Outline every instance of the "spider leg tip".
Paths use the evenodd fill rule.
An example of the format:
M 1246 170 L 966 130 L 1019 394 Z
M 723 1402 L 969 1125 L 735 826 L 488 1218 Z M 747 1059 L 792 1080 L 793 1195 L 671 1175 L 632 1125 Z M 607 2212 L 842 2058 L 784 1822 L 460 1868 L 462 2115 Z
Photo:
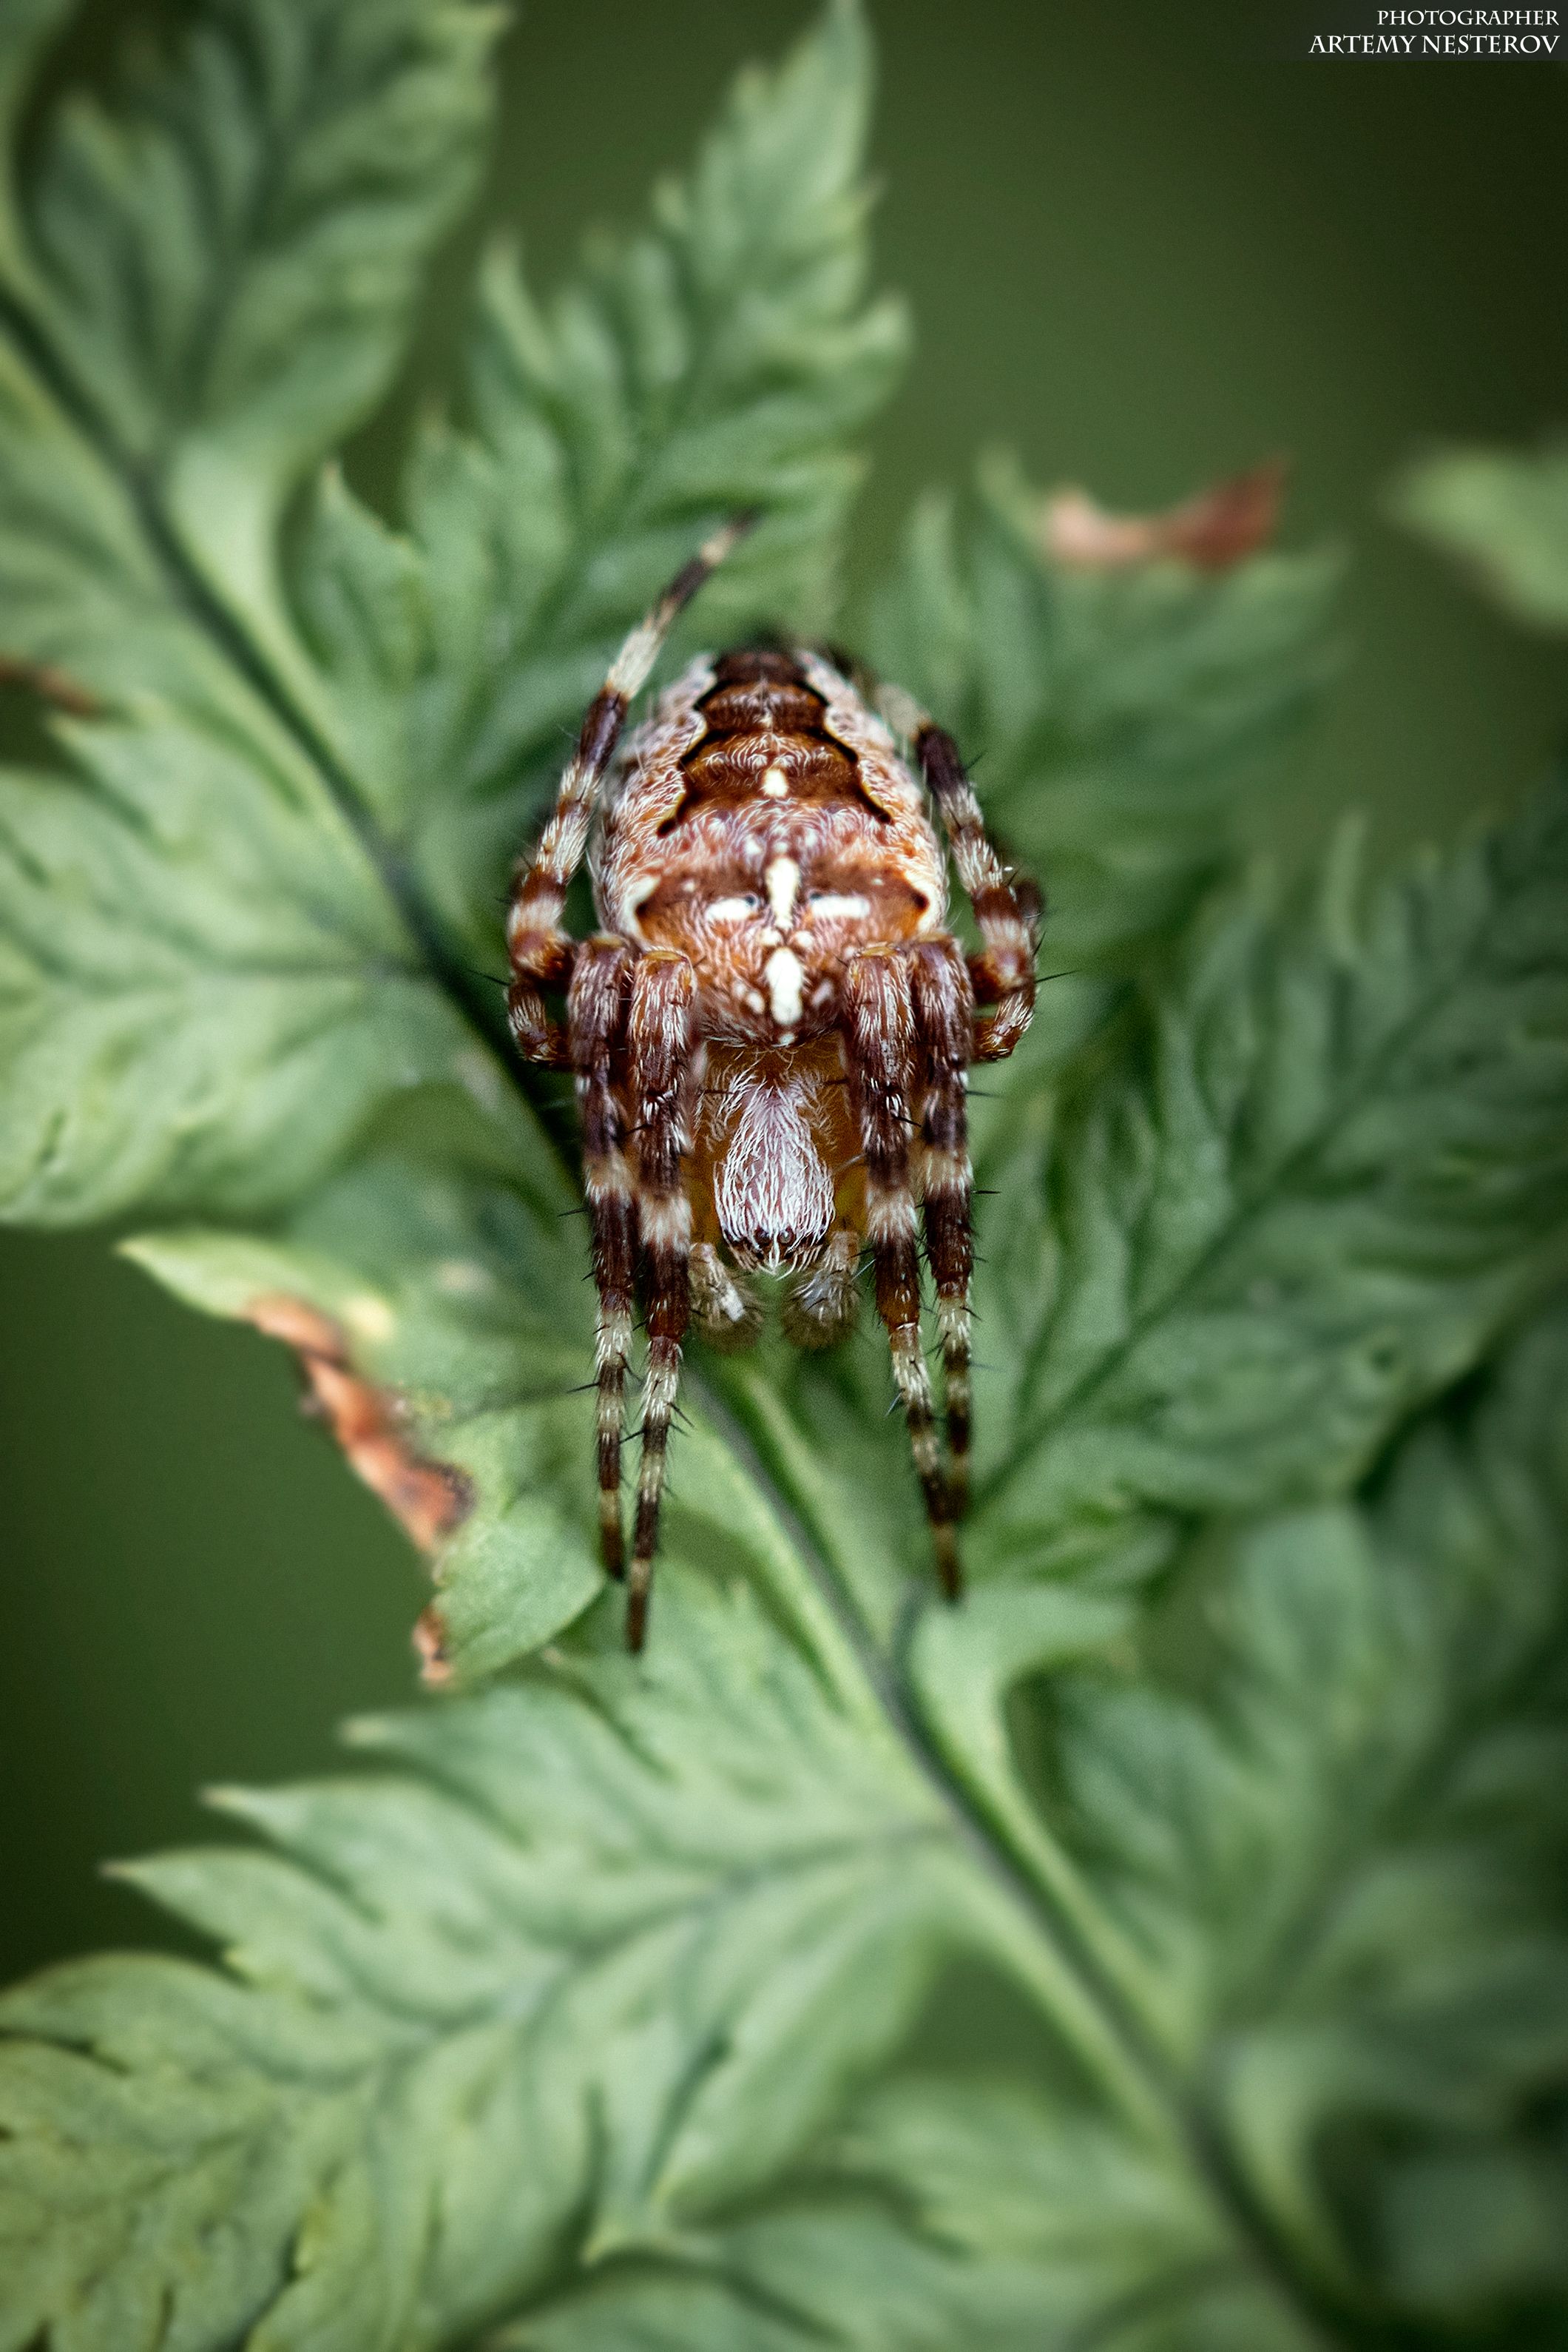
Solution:
M 943 1522 L 932 1528 L 938 1581 L 944 1600 L 949 1605 L 956 1605 L 963 1597 L 965 1581 L 955 1530 L 950 1523 Z

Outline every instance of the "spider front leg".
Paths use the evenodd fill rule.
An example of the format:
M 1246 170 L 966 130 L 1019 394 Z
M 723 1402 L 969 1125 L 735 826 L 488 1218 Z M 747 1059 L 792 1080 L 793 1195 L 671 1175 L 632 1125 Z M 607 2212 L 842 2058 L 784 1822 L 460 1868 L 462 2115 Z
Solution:
M 1011 1054 L 1030 1024 L 1036 994 L 1036 966 L 1042 907 L 1040 889 L 1030 877 L 1008 872 L 998 856 L 953 739 L 922 714 L 914 732 L 914 747 L 950 844 L 960 881 L 969 898 L 983 943 L 982 952 L 968 962 L 975 1000 L 997 1009 L 975 1026 L 974 1058 L 982 1061 L 1002 1060 Z
M 585 1187 L 591 1223 L 593 1273 L 598 1298 L 596 1352 L 598 1493 L 601 1552 L 608 1574 L 620 1580 L 625 1571 L 620 1496 L 624 1381 L 632 1338 L 637 1221 L 632 1180 L 624 1151 L 624 1120 L 614 1082 L 614 1060 L 625 1045 L 633 950 L 625 940 L 596 936 L 580 948 L 568 1001 L 568 1035 L 582 1129 Z
M 956 940 L 923 941 L 908 950 L 913 1015 L 924 1090 L 921 1109 L 920 1150 L 925 1250 L 934 1279 L 943 1357 L 952 1515 L 962 1517 L 968 1496 L 971 1416 L 969 1288 L 973 1264 L 972 1203 L 973 1183 L 967 1133 L 967 1068 L 975 1034 L 973 993 L 967 967 Z
M 974 1059 L 989 1062 L 1009 1057 L 1030 1024 L 1036 994 L 1036 964 L 1044 903 L 1038 884 L 1030 876 L 1005 868 L 990 838 L 956 743 L 903 688 L 884 685 L 879 698 L 885 718 L 911 743 L 949 843 L 961 884 L 971 904 L 983 943 L 982 952 L 967 961 L 976 1003 L 996 1009 L 975 1025 Z
M 576 751 L 568 764 L 533 857 L 517 871 L 507 926 L 507 942 L 513 976 L 507 997 L 508 1017 L 522 1057 L 551 1067 L 570 1066 L 570 1050 L 566 1032 L 546 1012 L 546 992 L 564 991 L 571 976 L 574 943 L 560 926 L 567 891 L 587 849 L 599 790 L 616 749 L 631 701 L 644 685 L 668 634 L 685 605 L 757 520 L 753 513 L 734 518 L 708 540 L 624 640 L 582 722 Z
M 696 977 L 690 961 L 675 951 L 653 950 L 634 961 L 628 1034 L 629 1084 L 636 1129 L 637 1203 L 643 1254 L 643 1290 L 647 1331 L 647 1363 L 632 1559 L 628 1587 L 627 1642 L 633 1652 L 643 1645 L 670 1424 L 678 1390 L 682 1349 L 690 1316 L 691 1214 L 681 1164 L 691 1145 L 695 1081 L 691 1053 Z
M 843 994 L 845 1057 L 852 1112 L 862 1145 L 866 1187 L 865 1228 L 873 1255 L 877 1309 L 888 1331 L 894 1379 L 902 1401 L 930 1526 L 939 1580 L 948 1599 L 957 1599 L 963 1585 L 949 1489 L 940 1461 L 928 1372 L 921 1345 L 916 1209 L 911 1186 L 908 1132 L 918 1067 L 910 960 L 896 949 L 880 949 L 862 952 L 848 964 Z

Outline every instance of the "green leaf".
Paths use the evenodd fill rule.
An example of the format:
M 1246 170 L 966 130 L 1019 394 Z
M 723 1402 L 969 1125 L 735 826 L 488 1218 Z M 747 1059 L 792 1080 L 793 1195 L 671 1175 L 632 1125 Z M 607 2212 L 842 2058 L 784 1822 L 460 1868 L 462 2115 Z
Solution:
M 252 597 L 255 636 L 235 616 L 273 562 L 267 533 L 297 473 L 384 383 L 427 247 L 473 171 L 471 152 L 432 163 L 449 142 L 470 149 L 481 121 L 488 17 L 452 0 L 382 0 L 353 13 L 213 0 L 120 114 L 68 100 L 28 180 L 28 248 L 0 293 L 0 649 L 85 722 L 61 734 L 73 772 L 5 780 L 0 863 L 0 1037 L 8 1100 L 0 1196 L 8 1213 L 62 1223 L 143 1204 L 252 1212 L 312 1183 L 387 1100 L 430 1083 L 496 1093 L 497 1078 L 465 1017 L 463 980 L 391 861 L 309 709 L 292 702 L 263 645 L 271 606 Z M 221 605 L 199 568 L 210 557 L 224 576 Z M 5 54 L 20 89 L 25 55 L 16 42 Z
M 591 1548 L 595 1522 L 584 1367 L 591 1362 L 591 1315 L 577 1253 L 560 1243 L 571 1195 L 542 1150 L 533 1172 L 532 1198 L 519 1196 L 516 1182 L 486 1184 L 392 1158 L 371 1160 L 328 1186 L 277 1239 L 196 1231 L 155 1233 L 127 1244 L 128 1254 L 188 1304 L 302 1342 L 319 1319 L 327 1355 L 385 1402 L 371 1410 L 369 1446 L 344 1415 L 350 1462 L 394 1507 L 411 1496 L 416 1529 L 441 1498 L 429 1478 L 447 1475 L 455 1507 L 435 1513 L 437 1602 L 426 1620 L 425 1640 L 444 1678 L 469 1679 L 542 1645 L 599 1597 L 603 1580 Z
M 489 891 L 559 762 L 561 741 L 599 685 L 615 645 L 716 520 L 749 506 L 763 509 L 762 525 L 705 593 L 684 641 L 728 643 L 760 624 L 821 631 L 833 610 L 844 528 L 863 469 L 855 441 L 894 383 L 907 341 L 901 307 L 866 295 L 869 251 L 863 154 L 872 73 L 869 37 L 854 0 L 832 0 L 820 24 L 774 72 L 746 71 L 687 178 L 659 188 L 650 227 L 632 239 L 592 245 L 580 272 L 547 303 L 535 299 L 512 257 L 496 255 L 483 278 L 471 361 L 474 438 L 437 426 L 427 432 L 410 485 L 410 525 L 428 566 L 439 669 L 420 710 L 422 809 L 448 835 L 456 822 L 468 846 L 461 882 L 446 885 L 455 914 Z
M 1265 1525 L 1180 1581 L 1141 1662 L 1059 1673 L 1034 1706 L 1039 1786 L 1089 1902 L 1143 1958 L 1139 2003 L 1193 2137 L 1161 2145 L 1130 2132 L 1071 2090 L 902 2073 L 852 2111 L 800 2174 L 688 2248 L 653 2252 L 637 2270 L 544 2298 L 500 2340 L 520 2352 L 597 2352 L 624 2346 L 785 2352 L 829 2339 L 863 2352 L 938 2352 L 976 2341 L 1020 2352 L 1280 2352 L 1379 2340 L 1418 2346 L 1555 2342 L 1568 2314 L 1568 2172 L 1555 2108 L 1568 2042 L 1567 1807 L 1563 1760 L 1568 1684 L 1568 1317 L 1559 1313 L 1526 1337 L 1468 1409 L 1431 1422 L 1403 1448 L 1366 1511 L 1328 1508 Z
M 8 784 L 0 1034 L 14 1107 L 0 1181 L 11 1213 L 57 1222 L 145 1205 L 244 1213 L 298 1196 L 392 1099 L 432 1082 L 497 1095 L 489 1052 L 501 1004 L 450 939 L 469 931 L 493 954 L 492 876 L 476 885 L 471 831 L 451 807 L 454 711 L 470 707 L 475 648 L 487 648 L 486 688 L 547 689 L 535 752 L 559 756 L 560 675 L 534 591 L 480 564 L 486 593 L 518 592 L 523 636 L 501 639 L 452 593 L 463 559 L 449 530 L 430 553 L 389 531 L 329 475 L 302 520 L 286 614 L 272 583 L 277 500 L 383 381 L 420 261 L 471 174 L 490 16 L 461 0 L 375 0 L 345 28 L 337 14 L 214 0 L 123 118 L 69 108 L 32 199 L 40 267 L 16 295 L 0 358 L 0 645 L 82 711 L 108 700 L 117 729 L 78 729 L 69 745 L 99 796 L 35 778 Z M 520 561 L 552 546 L 555 587 L 591 572 L 591 541 L 602 534 L 591 661 L 652 590 L 652 572 L 687 554 L 715 488 L 687 478 L 724 415 L 756 465 L 718 492 L 775 508 L 745 593 L 770 598 L 796 558 L 821 565 L 857 470 L 843 443 L 886 375 L 897 335 L 891 313 L 863 307 L 863 200 L 855 183 L 869 61 L 858 17 L 841 6 L 779 75 L 745 83 L 688 191 L 664 197 L 661 249 L 685 287 L 684 377 L 658 396 L 628 357 L 626 446 L 613 488 L 588 507 L 566 487 L 567 544 L 497 475 L 474 523 L 487 537 L 504 508 Z M 124 255 L 143 249 L 154 279 L 132 305 Z M 488 404 L 501 440 L 524 429 L 498 391 Z M 643 265 L 629 254 L 615 282 L 626 296 Z M 454 463 L 502 463 L 451 442 Z M 512 1149 L 534 1150 L 511 1115 Z
M 357 778 L 392 840 L 400 836 L 428 782 L 417 748 L 417 721 L 409 706 L 413 695 L 431 689 L 436 618 L 427 567 L 410 541 L 391 530 L 350 490 L 335 466 L 317 482 L 298 543 L 296 598 L 301 637 L 330 685 L 334 709 Z
M 763 520 L 689 626 L 722 638 L 764 618 L 821 625 L 868 416 L 891 379 L 903 329 L 865 290 L 865 28 L 842 0 L 777 72 L 746 77 L 689 180 L 544 306 L 504 261 L 486 277 L 464 427 L 425 433 L 400 530 L 319 462 L 387 381 L 423 263 L 474 172 L 491 15 L 461 0 L 205 0 L 120 110 L 46 113 L 25 208 L 0 226 L 0 653 L 61 711 L 57 768 L 4 784 L 0 1004 L 10 1201 L 46 1223 L 129 1207 L 224 1221 L 142 1235 L 132 1253 L 181 1297 L 287 1340 L 346 1457 L 432 1555 L 429 1678 L 508 1683 L 360 1733 L 373 1774 L 223 1801 L 264 1843 L 146 1863 L 131 1874 L 225 1950 L 221 1967 L 105 1959 L 52 1972 L 0 2004 L 0 2352 L 405 2351 L 509 2326 L 519 2343 L 1298 2352 L 1335 2340 L 1427 2347 L 1563 2318 L 1563 1333 L 1548 1328 L 1349 1502 L 1406 1419 L 1464 1373 L 1562 1265 L 1568 1221 L 1568 814 L 1559 795 L 1514 829 L 1358 902 L 1341 869 L 1306 912 L 1234 892 L 1185 941 L 1177 984 L 1121 1011 L 1045 1087 L 1027 1060 L 988 1118 L 983 1492 L 965 1609 L 940 1608 L 883 1349 L 688 1369 L 650 1653 L 633 1663 L 591 1552 L 591 1292 L 562 1166 L 483 1042 L 502 1025 L 467 945 L 614 640 L 719 513 L 756 503 Z M 1057 947 L 1113 981 L 1170 935 L 1227 847 L 1238 785 L 1322 671 L 1324 563 L 1260 557 L 1219 577 L 1158 562 L 1098 577 L 1052 568 L 1037 500 L 995 475 L 966 534 L 928 514 L 878 650 L 951 723 L 996 745 L 982 791 L 1059 893 Z M 0 27 L 0 100 L 16 109 L 55 16 L 27 1 Z M 974 2062 L 1009 2040 L 1005 2092 Z
M 286 491 L 375 402 L 399 359 L 424 261 L 476 182 L 487 112 L 485 66 L 500 15 L 473 0 L 365 0 L 348 12 L 325 0 L 208 0 L 159 67 L 125 79 L 112 109 L 77 93 L 57 108 L 26 195 L 33 249 L 19 296 L 98 436 L 158 485 L 177 526 L 226 593 L 266 566 L 265 539 Z
M 1053 2113 L 1015 2088 L 915 2078 L 886 2090 L 852 2117 L 799 2195 L 728 2229 L 706 2261 L 664 2266 L 588 2291 L 502 2334 L 497 2352 L 795 2352 L 827 2342 L 860 2352 L 948 2352 L 979 2342 L 990 2352 L 1061 2352 L 1087 2344 L 1108 2352 L 1308 2352 L 1324 2339 L 1285 2307 L 1215 2230 L 1201 2193 L 1081 2110 Z
M 1040 1320 L 1030 1329 L 1033 1301 L 1011 1302 L 1008 1376 L 992 1383 L 994 1430 L 1014 1378 L 1018 1416 L 993 1458 L 984 1529 L 998 1552 L 1041 1559 L 1132 1512 L 1234 1512 L 1343 1491 L 1361 1475 L 1399 1420 L 1473 1363 L 1509 1316 L 1538 1291 L 1568 1245 L 1568 793 L 1557 786 L 1515 823 L 1441 863 L 1422 861 L 1357 904 L 1353 857 L 1331 862 L 1315 904 L 1282 919 L 1256 888 L 1225 899 L 1200 928 L 1176 994 L 1150 1006 L 1140 1047 L 1065 1111 L 1052 1154 L 1037 1235 Z
M 1568 2291 L 1560 2228 L 1543 2231 L 1542 2189 L 1554 2173 L 1557 2212 L 1568 2192 L 1561 2141 L 1540 2108 L 1568 2059 L 1568 1924 L 1560 1893 L 1568 1832 L 1563 1766 L 1568 1675 L 1568 1420 L 1563 1409 L 1568 1324 L 1561 1313 L 1517 1346 L 1479 1404 L 1421 1430 L 1401 1452 L 1364 1518 L 1332 1509 L 1271 1526 L 1245 1544 L 1208 1608 L 1216 1661 L 1191 1695 L 1084 1683 L 1062 1708 L 1061 1787 L 1095 1879 L 1152 1962 L 1171 2038 L 1204 2071 L 1253 2189 L 1329 2289 L 1419 2311 L 1435 2325 L 1477 2323 L 1500 2295 Z M 1490 2173 L 1490 2198 L 1464 2212 L 1452 2202 L 1452 2181 L 1464 2167 Z
M 685 1580 L 664 1598 L 661 1640 L 645 1661 L 557 1655 L 517 1688 L 355 1729 L 356 1744 L 382 1763 L 376 1775 L 218 1801 L 261 1832 L 271 1853 L 214 1850 L 137 1865 L 131 1877 L 225 1947 L 226 1975 L 147 1958 L 68 1965 L 5 1998 L 0 2073 L 0 2345 L 20 2347 L 50 2323 L 71 2347 L 128 2352 L 163 2342 L 319 2347 L 444 2343 L 545 2280 L 634 2248 L 680 2242 L 691 2214 L 769 2177 L 904 2029 L 939 1943 L 985 1933 L 946 1811 L 890 1737 L 848 1702 L 741 1588 Z
M 289 739 L 256 710 L 246 736 L 193 724 L 146 698 L 133 723 L 71 727 L 78 774 L 0 775 L 0 1050 L 7 1102 L 0 1149 L 0 1206 L 11 1218 L 65 1224 L 141 1206 L 244 1213 L 292 1198 L 316 1180 L 387 1099 L 429 1085 L 468 1092 L 514 1137 L 524 1122 L 506 1110 L 494 1065 L 433 979 L 354 836 Z
M 1169 559 L 1099 572 L 1070 569 L 1048 552 L 1045 502 L 1006 465 L 991 464 L 972 503 L 929 499 L 913 517 L 901 565 L 873 609 L 869 646 L 880 669 L 923 699 L 972 760 L 988 818 L 1047 886 L 1047 954 L 1054 969 L 1122 963 L 1184 913 L 1232 854 L 1237 804 L 1269 751 L 1307 715 L 1333 664 L 1328 627 L 1340 564 L 1329 555 L 1260 553 L 1218 575 Z
M 0 272 L 15 268 L 18 256 L 17 192 L 11 160 L 16 128 L 26 102 L 39 58 L 71 13 L 71 0 L 11 0 L 0 23 L 0 144 L 5 152 L 5 167 L 0 172 Z
M 396 366 L 431 249 L 476 179 L 487 108 L 486 59 L 500 17 L 476 0 L 369 0 L 347 13 L 326 0 L 200 0 L 177 40 L 123 77 L 112 106 L 73 93 L 45 120 L 21 214 L 0 238 L 0 589 L 8 653 L 61 667 L 92 691 L 115 696 L 135 686 L 190 692 L 217 663 L 250 689 L 297 698 L 293 724 L 330 739 L 334 726 L 278 604 L 275 533 L 285 500 L 322 454 L 375 403 Z M 0 56 L 18 100 L 35 48 L 25 9 Z
M 1552 439 L 1531 452 L 1456 448 L 1438 451 L 1411 466 L 1393 486 L 1389 499 L 1395 517 L 1422 538 L 1460 562 L 1481 590 L 1511 614 L 1531 625 L 1560 634 L 1568 628 L 1568 443 Z

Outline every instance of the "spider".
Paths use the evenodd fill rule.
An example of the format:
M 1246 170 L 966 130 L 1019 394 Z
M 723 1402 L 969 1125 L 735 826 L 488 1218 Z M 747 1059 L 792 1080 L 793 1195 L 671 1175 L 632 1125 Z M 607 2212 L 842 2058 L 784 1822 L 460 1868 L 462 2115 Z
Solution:
M 971 1178 L 965 1117 L 967 1066 L 1009 1055 L 1032 1017 L 1040 896 L 998 859 L 953 740 L 897 688 L 869 707 L 839 658 L 806 646 L 754 645 L 695 660 L 622 746 L 622 727 L 677 615 L 751 524 L 743 516 L 711 537 L 623 644 L 586 717 L 533 858 L 519 866 L 508 908 L 509 1024 L 527 1060 L 575 1074 L 598 1304 L 596 1365 L 600 1540 L 607 1572 L 627 1581 L 627 1645 L 643 1645 L 669 1431 L 689 1324 L 720 1347 L 747 1344 L 761 1323 L 748 1276 L 784 1275 L 786 1334 L 808 1348 L 835 1345 L 855 1322 L 862 1244 L 866 1244 L 945 1594 L 962 1591 L 955 1526 L 967 1502 L 970 1420 Z M 623 1398 L 639 1274 L 648 1349 L 630 1574 L 621 1508 Z M 893 730 L 908 743 L 941 822 L 984 946 L 967 958 L 946 927 L 946 856 Z M 922 1223 L 944 1360 L 948 1467 L 942 1463 L 920 1330 L 919 1234 Z M 566 891 L 585 854 L 605 779 L 611 789 L 589 859 L 601 930 L 579 941 L 561 927 Z

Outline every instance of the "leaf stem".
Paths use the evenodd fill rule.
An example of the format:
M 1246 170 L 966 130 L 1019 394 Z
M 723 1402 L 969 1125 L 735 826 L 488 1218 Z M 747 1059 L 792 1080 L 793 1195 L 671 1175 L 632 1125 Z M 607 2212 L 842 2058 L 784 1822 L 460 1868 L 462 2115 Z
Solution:
M 697 1374 L 691 1385 L 705 1412 L 762 1490 L 785 1529 L 832 1632 L 832 1652 L 851 1657 L 858 1684 L 946 1818 L 956 1844 L 978 1882 L 996 1948 L 1139 2128 L 1166 2141 L 1178 2137 L 1157 2077 L 1164 2070 L 1130 2051 L 1144 2042 L 1137 2026 L 1086 1990 L 1081 1958 L 1061 1936 L 1060 1924 L 1043 1910 L 1040 1893 L 998 1841 L 929 1738 L 899 1675 L 725 1401 Z

